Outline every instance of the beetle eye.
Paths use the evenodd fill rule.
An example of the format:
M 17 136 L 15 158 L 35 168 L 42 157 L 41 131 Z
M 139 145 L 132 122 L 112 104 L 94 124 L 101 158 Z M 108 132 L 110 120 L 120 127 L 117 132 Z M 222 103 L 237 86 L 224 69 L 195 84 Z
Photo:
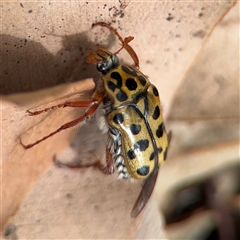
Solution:
M 97 64 L 97 70 L 103 74 L 105 74 L 109 71 L 117 66 L 118 66 L 119 62 L 119 60 L 117 56 L 115 55 L 111 55 L 108 59 L 104 59 L 101 63 Z
M 97 64 L 97 70 L 103 73 L 104 74 L 108 71 L 109 65 L 109 61 L 107 60 L 103 60 L 101 63 Z

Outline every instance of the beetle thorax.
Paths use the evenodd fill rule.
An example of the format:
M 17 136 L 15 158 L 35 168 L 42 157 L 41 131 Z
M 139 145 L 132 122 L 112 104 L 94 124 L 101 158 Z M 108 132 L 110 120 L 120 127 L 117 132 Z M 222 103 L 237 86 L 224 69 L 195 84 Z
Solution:
M 133 103 L 138 95 L 141 93 L 146 92 L 146 90 L 149 85 L 149 81 L 147 77 L 143 75 L 140 71 L 135 68 L 131 66 L 121 64 L 114 68 L 104 75 L 103 74 L 102 79 L 104 86 L 104 88 L 109 99 L 111 99 L 113 103 L 113 107 L 116 107 L 124 105 L 128 103 Z

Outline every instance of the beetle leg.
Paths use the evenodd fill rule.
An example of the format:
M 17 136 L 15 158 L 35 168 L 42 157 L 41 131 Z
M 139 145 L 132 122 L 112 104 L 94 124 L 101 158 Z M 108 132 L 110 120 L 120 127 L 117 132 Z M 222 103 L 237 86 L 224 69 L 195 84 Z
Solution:
M 104 165 L 98 160 L 94 162 L 89 164 L 75 165 L 64 164 L 57 161 L 55 157 L 54 158 L 54 163 L 59 167 L 65 167 L 73 169 L 79 168 L 78 169 L 84 168 L 88 168 L 92 167 L 97 168 L 102 172 L 105 174 L 110 174 L 114 173 L 114 170 L 112 158 L 111 154 L 108 148 L 106 148 L 106 165 Z
M 72 169 L 77 169 L 94 167 L 100 169 L 102 172 L 102 168 L 104 167 L 102 163 L 101 164 L 99 160 L 98 160 L 94 162 L 89 164 L 75 165 L 60 163 L 54 156 L 54 164 L 59 167 L 71 168 Z
M 37 111 L 33 111 L 33 112 L 29 110 L 27 110 L 27 112 L 29 115 L 30 116 L 38 115 L 39 114 L 50 111 L 51 110 L 58 108 L 71 107 L 88 107 L 94 104 L 94 101 L 92 100 L 88 100 L 90 101 L 81 101 L 71 102 L 67 102 L 56 105 L 54 105 L 50 107 Z
M 110 174 L 114 173 L 114 167 L 111 153 L 110 152 L 109 148 L 106 148 L 106 166 L 103 166 L 101 170 L 102 170 L 102 172 L 106 174 Z
M 56 130 L 48 135 L 43 137 L 44 138 L 40 139 L 33 143 L 32 144 L 24 145 L 20 138 L 20 144 L 26 149 L 30 148 L 45 140 L 50 137 L 63 130 L 66 129 L 70 128 L 79 124 L 84 124 L 94 113 L 98 107 L 102 100 L 104 96 L 104 92 L 96 92 L 92 100 L 90 102 L 89 100 L 90 106 L 87 110 L 84 115 L 72 121 L 66 123 L 61 126 Z M 80 102 L 74 102 L 74 104 L 70 107 L 80 107 L 85 106 L 86 101 L 83 101 L 84 104 L 82 104 L 82 101 L 78 101 Z M 69 102 L 69 106 L 71 105 Z

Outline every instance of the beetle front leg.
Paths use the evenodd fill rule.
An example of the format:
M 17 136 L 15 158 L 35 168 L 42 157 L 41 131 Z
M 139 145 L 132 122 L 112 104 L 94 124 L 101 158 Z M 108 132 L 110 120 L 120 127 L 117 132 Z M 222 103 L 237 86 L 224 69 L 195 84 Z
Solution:
M 50 137 L 63 130 L 66 129 L 70 128 L 79 124 L 84 124 L 94 113 L 97 109 L 100 103 L 101 103 L 104 96 L 104 92 L 96 92 L 94 95 L 93 99 L 90 101 L 69 102 L 68 102 L 67 106 L 76 107 L 85 107 L 86 105 L 89 106 L 89 107 L 83 116 L 80 117 L 72 121 L 66 123 L 61 126 L 56 130 L 48 135 L 43 137 L 44 138 L 40 139 L 33 143 L 26 145 L 22 143 L 21 138 L 20 140 L 20 144 L 26 149 L 30 148 L 49 138 Z M 40 112 L 32 115 L 35 115 L 44 112 L 44 110 L 40 111 L 37 112 Z

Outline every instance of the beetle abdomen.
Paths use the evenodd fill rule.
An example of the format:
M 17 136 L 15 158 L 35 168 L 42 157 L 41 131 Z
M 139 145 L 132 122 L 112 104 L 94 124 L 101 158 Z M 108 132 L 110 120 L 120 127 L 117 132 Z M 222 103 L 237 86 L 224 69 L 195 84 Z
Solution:
M 138 70 L 137 69 L 127 65 L 120 65 L 110 71 L 106 74 L 102 76 L 102 79 L 104 83 L 104 87 L 106 90 L 108 97 L 112 99 L 113 101 L 113 107 L 117 107 L 121 105 L 125 105 L 128 102 L 132 102 L 135 97 L 140 93 L 146 90 L 150 83 L 147 77 L 145 76 Z

